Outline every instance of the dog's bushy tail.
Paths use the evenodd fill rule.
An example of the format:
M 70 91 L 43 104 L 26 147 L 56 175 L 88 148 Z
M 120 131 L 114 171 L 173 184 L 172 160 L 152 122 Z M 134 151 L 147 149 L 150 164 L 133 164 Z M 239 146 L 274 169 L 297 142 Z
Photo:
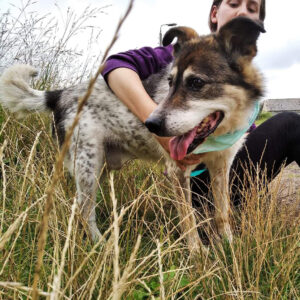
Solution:
M 11 67 L 5 70 L 0 78 L 0 101 L 3 106 L 8 109 L 12 112 L 16 112 L 21 114 L 38 111 L 45 111 L 49 109 L 46 99 L 45 92 L 32 89 L 29 84 L 31 78 L 37 76 L 38 73 L 36 69 L 31 66 L 27 65 L 22 65 L 18 64 Z

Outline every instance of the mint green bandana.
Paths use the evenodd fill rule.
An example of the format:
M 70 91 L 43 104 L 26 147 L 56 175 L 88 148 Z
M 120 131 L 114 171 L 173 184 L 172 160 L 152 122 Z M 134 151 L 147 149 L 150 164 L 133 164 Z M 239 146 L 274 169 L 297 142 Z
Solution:
M 198 154 L 210 152 L 215 151 L 220 151 L 226 149 L 230 147 L 234 144 L 244 135 L 254 122 L 260 110 L 259 100 L 255 102 L 254 110 L 251 116 L 248 121 L 248 126 L 240 130 L 238 130 L 232 133 L 228 133 L 220 136 L 208 136 L 204 143 L 198 146 L 192 153 L 194 154 Z M 207 169 L 202 169 L 204 170 L 197 170 L 192 172 L 190 176 L 196 176 L 204 172 Z

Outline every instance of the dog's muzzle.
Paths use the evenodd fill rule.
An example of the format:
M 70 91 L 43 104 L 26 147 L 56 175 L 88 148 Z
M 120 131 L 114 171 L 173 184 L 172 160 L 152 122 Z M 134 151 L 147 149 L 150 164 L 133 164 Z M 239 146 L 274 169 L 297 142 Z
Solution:
M 163 118 L 155 116 L 151 116 L 146 120 L 145 125 L 151 133 L 153 133 L 159 136 L 169 136 L 166 134 L 165 127 L 165 122 Z

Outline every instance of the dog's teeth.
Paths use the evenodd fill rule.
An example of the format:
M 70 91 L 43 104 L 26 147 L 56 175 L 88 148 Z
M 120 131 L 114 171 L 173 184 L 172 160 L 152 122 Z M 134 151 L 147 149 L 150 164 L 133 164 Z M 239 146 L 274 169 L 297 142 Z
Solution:
M 205 118 L 203 121 L 204 124 L 207 124 L 209 122 L 209 118 Z
M 205 128 L 209 123 L 209 119 L 208 117 L 204 119 L 198 127 L 196 133 L 198 134 L 202 132 L 203 128 Z
M 201 124 L 197 129 L 197 133 L 200 133 L 205 126 L 205 124 Z

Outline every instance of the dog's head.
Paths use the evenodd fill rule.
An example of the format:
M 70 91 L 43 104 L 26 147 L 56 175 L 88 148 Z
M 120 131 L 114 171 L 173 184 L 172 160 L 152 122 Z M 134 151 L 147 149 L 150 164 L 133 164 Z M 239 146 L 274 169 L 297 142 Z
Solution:
M 171 148 L 171 157 L 181 160 L 185 155 L 190 153 L 211 134 L 220 135 L 240 129 L 246 126 L 248 116 L 251 112 L 255 101 L 259 99 L 263 93 L 262 80 L 260 74 L 251 63 L 257 52 L 256 42 L 260 33 L 265 31 L 262 23 L 243 17 L 238 17 L 223 26 L 218 33 L 200 37 L 193 29 L 185 27 L 178 27 L 170 29 L 164 37 L 163 44 L 168 45 L 177 37 L 177 41 L 174 47 L 174 62 L 168 79 L 170 88 L 168 95 L 146 121 L 146 125 L 150 131 L 160 136 L 177 136 Z

